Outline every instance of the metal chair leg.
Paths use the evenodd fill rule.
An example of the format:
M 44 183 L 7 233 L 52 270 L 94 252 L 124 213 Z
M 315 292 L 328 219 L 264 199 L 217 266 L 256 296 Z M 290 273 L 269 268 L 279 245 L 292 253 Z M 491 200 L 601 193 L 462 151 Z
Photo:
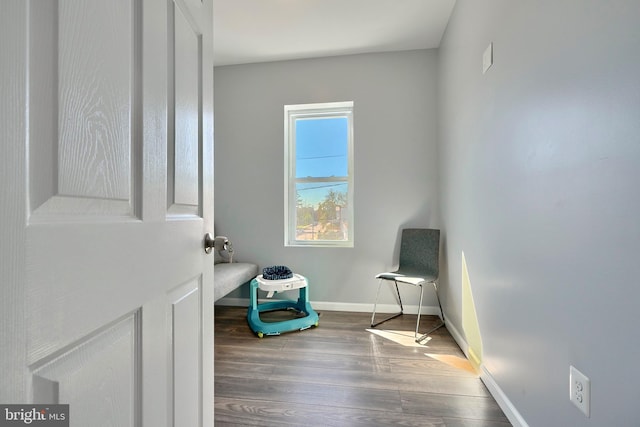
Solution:
M 371 321 L 371 327 L 373 327 L 376 309 L 377 307 L 377 303 L 379 296 L 380 291 L 382 283 L 382 279 L 379 280 L 379 285 L 377 291 L 372 314 Z
M 400 312 L 385 319 L 376 323 L 374 321 L 376 311 L 377 303 L 379 296 L 380 290 L 384 279 L 380 279 L 379 285 L 377 293 L 371 320 L 371 327 L 374 328 L 383 323 L 390 320 L 400 316 L 403 314 L 403 307 L 398 287 L 397 282 L 394 281 L 397 295 L 400 308 Z
M 418 333 L 421 315 L 424 288 L 422 284 L 420 285 L 420 301 L 418 307 L 418 312 L 415 332 L 414 333 L 415 342 L 420 343 L 426 339 L 434 331 L 445 325 L 444 316 L 442 307 L 437 290 L 437 284 L 434 282 L 433 284 L 439 306 L 441 322 L 430 330 L 418 337 Z M 400 308 L 400 312 L 376 323 L 375 321 L 375 317 L 380 290 L 384 279 L 380 279 L 371 319 L 371 327 L 374 328 L 383 323 L 403 315 L 403 306 L 397 282 L 394 280 L 398 301 Z
M 437 301 L 438 302 L 441 315 L 441 319 L 444 326 L 444 321 L 445 321 L 442 307 L 439 296 L 438 291 L 437 283 L 435 282 L 433 282 L 435 293 L 436 293 Z
M 416 339 L 416 342 L 419 343 L 425 340 L 431 333 L 445 325 L 444 315 L 438 293 L 437 289 L 437 285 L 436 282 L 433 282 L 434 288 L 436 295 L 437 300 L 438 302 L 441 315 L 440 319 L 441 319 L 440 323 L 433 327 L 419 338 Z M 418 323 L 419 321 L 419 315 L 418 317 Z
M 420 289 L 420 298 L 418 308 L 416 327 L 414 335 L 415 341 L 418 342 L 418 331 L 420 320 L 422 303 L 423 299 L 423 293 L 424 289 L 422 284 L 419 285 Z

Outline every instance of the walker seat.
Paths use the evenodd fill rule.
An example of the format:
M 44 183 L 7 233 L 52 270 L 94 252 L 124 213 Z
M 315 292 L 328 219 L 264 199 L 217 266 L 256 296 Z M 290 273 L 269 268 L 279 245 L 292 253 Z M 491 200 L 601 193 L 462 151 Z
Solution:
M 259 275 L 250 282 L 250 304 L 247 314 L 248 323 L 251 329 L 261 338 L 266 335 L 279 335 L 284 332 L 307 329 L 313 326 L 318 326 L 319 316 L 313 309 L 308 300 L 308 281 L 303 275 L 293 274 L 292 278 L 276 280 L 268 280 Z M 273 322 L 265 322 L 260 319 L 260 313 L 277 310 L 294 310 L 305 316 L 288 320 Z M 258 289 L 268 292 L 267 298 L 271 298 L 276 292 L 299 289 L 299 296 L 297 301 L 285 300 L 277 300 L 258 304 Z

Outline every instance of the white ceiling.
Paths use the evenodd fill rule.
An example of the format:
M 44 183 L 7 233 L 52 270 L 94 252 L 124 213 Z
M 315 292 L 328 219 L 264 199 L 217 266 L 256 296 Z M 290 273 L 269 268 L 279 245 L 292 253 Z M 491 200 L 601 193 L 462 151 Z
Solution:
M 214 65 L 225 65 L 377 52 L 434 48 L 438 47 L 456 0 L 214 0 Z

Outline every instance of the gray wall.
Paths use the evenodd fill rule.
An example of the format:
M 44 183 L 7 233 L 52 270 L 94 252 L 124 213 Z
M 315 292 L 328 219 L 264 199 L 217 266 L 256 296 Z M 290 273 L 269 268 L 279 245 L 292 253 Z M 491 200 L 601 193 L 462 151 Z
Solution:
M 640 1 L 562 1 L 458 0 L 439 52 L 439 144 L 442 214 L 447 265 L 446 312 L 461 331 L 461 251 L 465 254 L 483 342 L 485 365 L 505 393 L 530 426 L 638 426 L 640 422 L 639 314 L 640 238 L 640 165 Z M 568 377 L 571 363 L 590 377 L 592 385 L 591 419 L 586 419 L 568 400 Z M 495 63 L 486 75 L 481 73 L 482 52 L 493 41 Z
M 310 300 L 341 303 L 373 303 L 377 284 L 373 275 L 392 267 L 401 226 L 438 227 L 436 127 L 436 50 L 421 50 L 396 53 L 372 54 L 220 67 L 215 67 L 215 210 L 216 232 L 229 237 L 234 244 L 237 259 L 256 262 L 261 267 L 277 264 L 284 264 L 310 278 Z M 284 172 L 283 105 L 290 104 L 354 100 L 355 170 L 355 248 L 284 248 Z M 232 293 L 229 297 L 248 297 L 247 289 Z M 426 297 L 425 306 L 437 304 Z

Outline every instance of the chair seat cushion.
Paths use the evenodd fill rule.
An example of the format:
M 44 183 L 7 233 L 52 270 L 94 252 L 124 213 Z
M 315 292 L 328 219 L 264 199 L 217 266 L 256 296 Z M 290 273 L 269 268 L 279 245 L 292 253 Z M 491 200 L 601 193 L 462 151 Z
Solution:
M 431 276 L 432 277 L 414 275 L 404 274 L 397 272 L 384 272 L 386 273 L 381 273 L 375 276 L 377 279 L 392 280 L 417 286 L 424 283 L 430 283 L 435 281 L 435 277 Z

